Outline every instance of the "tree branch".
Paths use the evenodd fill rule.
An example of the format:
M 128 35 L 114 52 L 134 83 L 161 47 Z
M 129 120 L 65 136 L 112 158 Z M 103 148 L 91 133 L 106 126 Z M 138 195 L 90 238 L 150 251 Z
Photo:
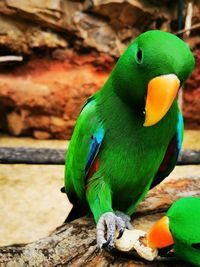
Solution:
M 0 56 L 0 63 L 15 62 L 19 62 L 23 61 L 23 57 L 21 56 L 12 55 L 8 55 L 6 56 Z
M 12 164 L 16 163 L 37 164 L 65 164 L 65 161 L 67 149 L 57 149 L 41 148 L 19 147 L 0 147 L 0 163 L 7 163 Z M 180 154 L 177 164 L 178 165 L 200 164 L 200 151 L 198 150 L 183 150 Z

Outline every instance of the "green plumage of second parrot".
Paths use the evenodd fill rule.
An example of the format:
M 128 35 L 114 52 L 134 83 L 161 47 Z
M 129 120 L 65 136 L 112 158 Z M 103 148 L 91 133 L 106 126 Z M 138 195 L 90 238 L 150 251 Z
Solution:
M 125 228 L 131 228 L 130 218 L 139 202 L 143 199 L 147 191 L 165 178 L 171 172 L 175 165 L 182 141 L 183 125 L 182 115 L 179 110 L 176 97 L 178 90 L 190 74 L 194 67 L 194 58 L 188 46 L 179 38 L 169 33 L 156 30 L 143 33 L 130 44 L 118 61 L 103 87 L 86 101 L 79 115 L 69 147 L 66 158 L 65 181 L 65 190 L 70 200 L 74 205 L 68 220 L 72 219 L 90 209 L 97 224 L 97 243 L 99 247 L 105 246 L 114 247 L 115 228 L 122 234 Z
M 149 244 L 153 247 L 163 248 L 168 246 L 173 245 L 174 254 L 179 258 L 192 264 L 196 266 L 200 266 L 200 212 L 199 214 L 200 206 L 200 198 L 194 197 L 186 197 L 178 200 L 170 207 L 165 217 L 161 218 L 150 230 L 148 236 L 148 240 Z

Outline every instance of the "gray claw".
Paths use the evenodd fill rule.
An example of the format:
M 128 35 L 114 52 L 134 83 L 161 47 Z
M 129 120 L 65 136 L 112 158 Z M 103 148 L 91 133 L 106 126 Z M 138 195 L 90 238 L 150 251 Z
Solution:
M 114 248 L 115 246 L 115 232 L 117 229 L 120 233 L 122 232 L 123 233 L 125 229 L 125 224 L 123 220 L 119 217 L 115 215 L 115 214 L 111 212 L 106 212 L 108 213 L 105 213 L 101 216 L 97 225 L 97 245 L 100 249 L 103 248 L 107 247 L 110 250 Z M 107 232 L 106 239 L 105 237 L 106 231 Z
M 120 239 L 122 236 L 124 232 L 124 230 L 120 230 L 119 232 L 119 236 L 118 234 L 117 239 Z
M 124 222 L 126 227 L 126 229 L 131 230 L 133 229 L 133 227 L 131 223 L 131 217 L 120 211 L 116 211 L 115 214 L 116 216 L 121 218 Z M 119 239 L 121 237 L 120 235 Z

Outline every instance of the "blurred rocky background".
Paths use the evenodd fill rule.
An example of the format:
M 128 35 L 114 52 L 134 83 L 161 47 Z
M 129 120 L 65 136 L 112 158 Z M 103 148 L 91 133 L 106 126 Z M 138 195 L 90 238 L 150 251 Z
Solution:
M 32 136 L 38 139 L 47 139 L 51 138 L 62 139 L 69 139 L 81 106 L 87 97 L 98 90 L 103 85 L 116 61 L 128 44 L 141 32 L 151 29 L 160 29 L 174 33 L 178 32 L 178 25 L 183 29 L 187 12 L 188 1 L 177 1 L 167 0 L 163 1 L 153 0 L 82 0 L 77 1 L 63 0 L 1 0 L 0 7 L 0 132 L 7 133 L 17 136 Z M 184 88 L 183 97 L 183 106 L 186 128 L 195 129 L 200 129 L 200 54 L 199 49 L 200 41 L 198 24 L 200 20 L 200 1 L 190 1 L 192 5 L 192 25 L 198 26 L 190 32 L 187 42 L 193 50 L 196 58 L 196 69 Z M 182 12 L 182 22 L 179 20 Z M 179 36 L 184 38 L 184 34 Z
M 190 130 L 185 131 L 183 149 L 193 149 L 200 150 L 200 137 L 199 133 L 200 123 L 200 0 L 187 1 L 181 0 L 114 0 L 11 0 L 0 0 L 0 157 L 3 149 L 7 148 L 42 149 L 62 149 L 66 151 L 68 144 L 65 140 L 70 138 L 78 114 L 82 105 L 87 97 L 101 88 L 118 58 L 130 42 L 141 32 L 151 29 L 160 29 L 177 34 L 186 41 L 193 51 L 196 58 L 196 68 L 184 87 L 183 91 L 182 102 L 186 128 Z M 63 185 L 64 165 L 46 163 L 42 164 L 37 163 L 27 164 L 17 161 L 10 163 L 7 156 L 7 161 L 0 165 L 0 246 L 16 243 L 27 243 L 47 235 L 58 226 L 62 224 L 71 208 L 70 204 L 65 194 L 61 194 L 60 189 Z M 177 166 L 169 178 L 169 185 L 164 192 L 159 187 L 156 193 L 156 199 L 150 195 L 154 205 L 146 205 L 151 208 L 158 211 L 162 207 L 167 207 L 177 198 L 181 196 L 191 194 L 199 196 L 200 189 L 198 181 L 200 174 L 200 165 Z M 180 29 L 184 29 L 188 17 L 192 28 L 188 37 L 185 32 L 180 34 Z M 148 218 L 152 223 L 159 214 L 154 214 Z M 37 139 L 55 139 L 53 140 L 35 140 Z M 144 220 L 138 225 L 142 227 Z M 18 158 L 21 154 L 15 153 Z

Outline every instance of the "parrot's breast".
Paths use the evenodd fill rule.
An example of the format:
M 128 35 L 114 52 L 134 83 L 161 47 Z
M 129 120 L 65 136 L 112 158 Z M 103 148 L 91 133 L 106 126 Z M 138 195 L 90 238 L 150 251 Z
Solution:
M 126 110 L 119 112 L 109 112 L 109 119 L 104 119 L 105 134 L 99 155 L 100 169 L 104 175 L 104 180 L 110 184 L 113 195 L 113 208 L 125 211 L 139 202 L 144 196 L 148 190 L 153 180 L 156 175 L 163 160 L 169 144 L 176 132 L 178 113 L 177 104 L 168 113 L 157 125 L 150 127 L 144 127 L 142 115 L 139 119 L 137 114 L 130 113 Z M 104 116 L 108 116 L 108 114 L 101 114 Z
M 108 147 L 103 147 L 102 152 L 99 156 L 100 165 L 104 171 L 104 175 L 105 179 L 109 181 L 113 194 L 113 206 L 120 210 L 125 210 L 127 208 L 140 200 L 149 188 L 153 179 L 157 172 L 165 154 L 167 147 L 167 142 L 161 146 L 154 148 L 152 146 L 153 140 L 149 145 L 141 140 L 129 142 L 124 142 L 123 138 L 123 143 L 120 139 L 117 145 L 111 148 L 108 144 Z

